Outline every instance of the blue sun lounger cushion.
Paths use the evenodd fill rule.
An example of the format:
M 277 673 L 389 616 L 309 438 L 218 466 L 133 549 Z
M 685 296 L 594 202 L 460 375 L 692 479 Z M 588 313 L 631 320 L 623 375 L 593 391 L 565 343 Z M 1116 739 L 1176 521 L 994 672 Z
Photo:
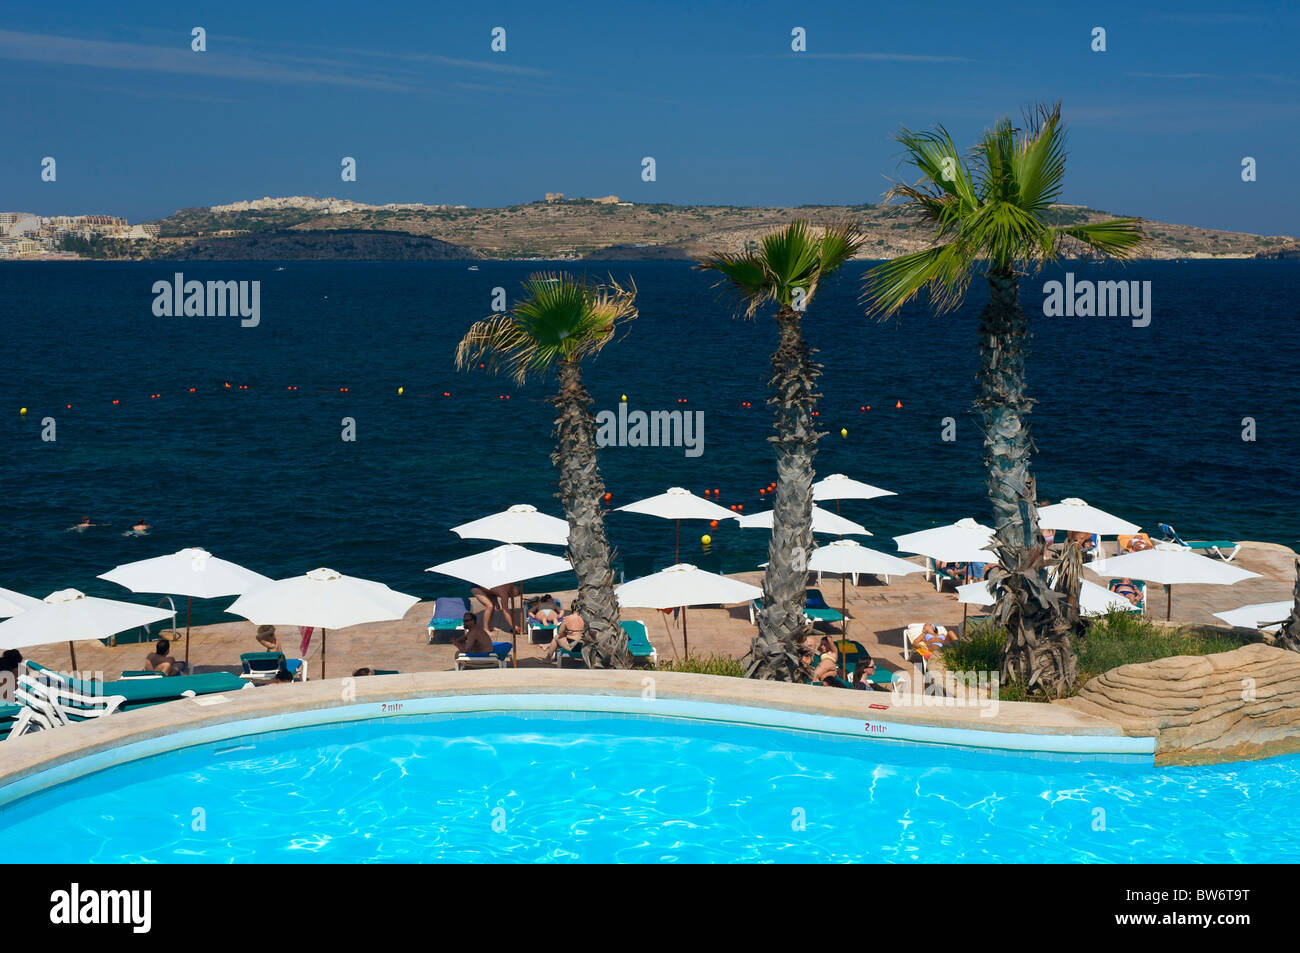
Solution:
M 463 633 L 464 616 L 469 610 L 467 600 L 457 597 L 440 597 L 436 599 L 433 616 L 428 625 L 428 644 L 433 644 L 436 634 L 445 634 L 449 639 Z

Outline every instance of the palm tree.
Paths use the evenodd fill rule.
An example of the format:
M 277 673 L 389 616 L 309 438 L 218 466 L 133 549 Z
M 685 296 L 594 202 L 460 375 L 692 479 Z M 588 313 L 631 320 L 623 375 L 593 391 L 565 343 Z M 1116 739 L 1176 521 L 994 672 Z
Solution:
M 526 297 L 510 311 L 476 322 L 458 344 L 454 361 L 463 370 L 483 360 L 492 370 L 505 369 L 521 386 L 529 378 L 547 376 L 554 370 L 560 389 L 551 400 L 558 410 L 554 434 L 557 445 L 550 458 L 559 471 L 559 493 L 569 525 L 569 558 L 578 580 L 579 590 L 576 606 L 588 625 L 582 654 L 591 668 L 629 668 L 631 663 L 614 588 L 611 550 L 605 533 L 602 505 L 606 491 L 598 466 L 592 400 L 582 381 L 582 361 L 599 353 L 615 337 L 619 326 L 637 316 L 635 285 L 625 289 L 610 279 L 609 284 L 591 284 L 568 275 L 534 274 L 523 283 Z
M 718 284 L 737 296 L 745 317 L 752 318 L 765 305 L 774 304 L 780 342 L 771 359 L 773 396 L 768 401 L 775 409 L 774 436 L 769 437 L 776 450 L 778 479 L 762 609 L 758 618 L 758 635 L 751 643 L 746 673 L 750 677 L 798 682 L 804 676 L 799 643 L 806 632 L 804 612 L 808 559 L 812 546 L 811 522 L 813 463 L 821 433 L 816 432 L 813 414 L 819 395 L 814 388 L 822 366 L 811 360 L 813 352 L 804 341 L 801 328 L 803 315 L 823 278 L 834 272 L 858 250 L 863 240 L 855 225 L 844 221 L 815 231 L 806 221 L 798 220 L 765 236 L 757 249 L 738 254 L 718 254 L 700 259 L 695 267 L 718 272 L 724 277 Z
M 1003 681 L 1023 681 L 1032 690 L 1060 691 L 1073 682 L 1074 655 L 1060 595 L 1049 588 L 1043 566 L 1045 548 L 1038 527 L 1035 482 L 1030 469 L 1033 446 L 1027 421 L 1034 401 L 1026 395 L 1025 366 L 1030 325 L 1018 302 L 1018 281 L 1027 266 L 1087 250 L 1123 260 L 1145 239 L 1137 219 L 1128 218 L 1069 225 L 1054 224 L 1052 206 L 1061 194 L 1065 167 L 1065 136 L 1058 104 L 1040 104 L 1026 115 L 1023 129 L 1004 119 L 985 132 L 967 157 L 962 158 L 942 125 L 921 134 L 904 129 L 895 137 L 905 149 L 905 161 L 922 173 L 917 185 L 895 184 L 886 198 L 902 198 L 936 234 L 930 247 L 877 265 L 867 274 L 865 292 L 869 313 L 892 316 L 924 289 L 938 314 L 957 308 L 976 269 L 983 269 L 991 296 L 980 317 L 980 390 L 974 409 L 983 430 L 989 496 L 996 519 L 996 545 L 1003 582 L 993 616 L 1009 631 L 1001 662 Z

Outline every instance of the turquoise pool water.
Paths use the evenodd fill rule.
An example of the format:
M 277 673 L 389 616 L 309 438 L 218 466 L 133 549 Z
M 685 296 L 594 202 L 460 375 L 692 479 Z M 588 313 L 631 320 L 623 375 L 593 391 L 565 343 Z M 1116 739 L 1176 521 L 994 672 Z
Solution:
M 356 862 L 370 861 L 645 862 L 807 861 L 1252 862 L 1300 861 L 1300 757 L 1215 767 L 1159 769 L 1142 763 L 1082 762 L 882 742 L 779 730 L 635 716 L 485 713 L 400 718 L 302 729 L 208 744 L 122 765 L 34 795 L 0 810 L 0 859 L 55 862 Z

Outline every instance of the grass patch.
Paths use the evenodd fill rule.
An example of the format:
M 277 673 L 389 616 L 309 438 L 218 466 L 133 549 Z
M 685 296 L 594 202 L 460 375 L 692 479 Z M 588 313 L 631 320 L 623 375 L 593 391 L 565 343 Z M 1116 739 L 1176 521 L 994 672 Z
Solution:
M 1114 612 L 1090 622 L 1084 638 L 1077 647 L 1080 686 L 1089 679 L 1121 665 L 1144 662 L 1180 655 L 1204 655 L 1231 651 L 1245 644 L 1244 640 L 1226 633 L 1199 633 L 1194 631 L 1162 629 L 1138 614 Z
M 1143 616 L 1126 612 L 1113 612 L 1088 622 L 1083 637 L 1074 641 L 1078 662 L 1078 679 L 1071 695 L 1076 694 L 1088 680 L 1123 665 L 1147 662 L 1180 655 L 1197 656 L 1232 651 L 1247 642 L 1228 633 L 1200 632 L 1184 629 L 1174 630 L 1157 626 Z M 982 620 L 970 624 L 965 638 L 938 650 L 944 666 L 952 672 L 998 672 L 1001 652 L 1006 638 L 1005 630 Z M 1051 701 L 1041 693 L 1030 695 L 1021 682 L 1000 685 L 999 699 L 1005 701 Z
M 693 655 L 683 659 L 675 659 L 659 662 L 655 669 L 659 671 L 665 671 L 735 677 L 744 677 L 744 670 L 739 660 L 724 655 L 697 656 Z

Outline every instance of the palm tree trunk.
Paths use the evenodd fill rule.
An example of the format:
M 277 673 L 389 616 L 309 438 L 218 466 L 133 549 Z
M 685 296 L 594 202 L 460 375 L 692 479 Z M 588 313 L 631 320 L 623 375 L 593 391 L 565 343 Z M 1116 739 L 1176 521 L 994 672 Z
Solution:
M 1277 634 L 1276 643 L 1279 647 L 1296 652 L 1300 652 L 1300 560 L 1296 562 L 1297 578 L 1294 590 L 1295 598 L 1290 615 Z
M 1034 401 L 1026 396 L 1025 359 L 1028 351 L 1029 327 L 1018 300 L 1018 277 L 1012 267 L 1001 267 L 989 272 L 990 300 L 980 316 L 980 392 L 974 407 L 984 433 L 989 496 L 995 518 L 996 533 L 994 543 L 1001 564 L 993 570 L 1002 580 L 993 616 L 1008 631 L 1001 662 L 1001 680 L 1023 682 L 1030 689 L 1060 693 L 1073 684 L 1077 673 L 1068 620 L 1062 616 L 1060 594 L 1049 588 L 1044 567 L 1045 547 L 1038 525 L 1036 484 L 1029 467 L 1034 448 L 1027 421 Z
M 631 663 L 614 588 L 611 550 L 605 533 L 602 505 L 605 489 L 598 465 L 591 397 L 583 385 L 579 364 L 565 361 L 558 365 L 560 390 L 552 400 L 559 412 L 555 422 L 556 449 L 550 457 L 559 471 L 559 493 L 569 525 L 568 556 L 579 582 L 577 607 L 586 623 L 583 654 L 590 668 L 629 668 Z
M 821 434 L 816 431 L 812 414 L 819 396 L 813 388 L 822 368 L 811 360 L 812 354 L 801 335 L 801 313 L 787 308 L 776 315 L 781 340 L 772 358 L 774 374 L 769 382 L 775 392 L 768 402 L 775 407 L 775 435 L 768 438 L 776 448 L 778 478 L 774 502 L 773 525 L 764 584 L 763 608 L 758 615 L 758 634 L 752 641 L 745 672 L 749 677 L 785 681 L 801 681 L 807 674 L 800 659 L 800 643 L 809 630 L 804 616 L 808 560 L 812 547 L 811 525 L 813 462 Z

